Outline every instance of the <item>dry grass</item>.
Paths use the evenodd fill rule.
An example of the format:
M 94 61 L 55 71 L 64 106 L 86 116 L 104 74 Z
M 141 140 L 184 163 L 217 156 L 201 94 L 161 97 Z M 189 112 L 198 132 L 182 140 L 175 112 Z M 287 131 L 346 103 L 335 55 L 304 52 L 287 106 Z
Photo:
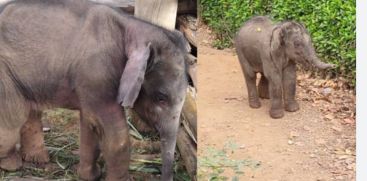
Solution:
M 45 143 L 50 155 L 50 163 L 43 165 L 37 165 L 26 163 L 21 170 L 14 172 L 8 172 L 0 170 L 0 180 L 10 180 L 16 178 L 24 178 L 38 180 L 61 180 L 65 181 L 70 180 L 78 180 L 78 176 L 76 172 L 77 165 L 79 161 L 78 151 L 79 145 L 79 128 L 78 123 L 79 117 L 78 112 L 61 109 L 56 109 L 44 112 L 43 121 L 49 122 L 51 126 L 51 130 L 45 133 Z M 130 168 L 130 172 L 135 180 L 159 180 L 161 161 L 158 153 L 150 153 L 149 150 L 135 149 L 133 146 Z M 179 155 L 177 153 L 175 169 L 175 180 L 181 181 L 190 180 L 189 176 L 185 170 Z M 153 141 L 158 139 L 157 135 L 145 135 L 138 132 L 134 126 L 130 124 L 130 131 L 131 139 L 134 139 L 148 141 Z M 104 162 L 101 158 L 97 163 L 101 166 L 103 174 L 105 174 Z

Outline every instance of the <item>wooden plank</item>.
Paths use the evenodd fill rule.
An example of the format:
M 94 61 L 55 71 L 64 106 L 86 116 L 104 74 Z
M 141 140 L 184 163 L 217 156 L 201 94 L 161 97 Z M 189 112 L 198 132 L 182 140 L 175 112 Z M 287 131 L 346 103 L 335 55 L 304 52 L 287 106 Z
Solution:
M 197 159 L 196 154 L 197 150 L 196 148 L 196 144 L 194 143 L 193 142 L 188 134 L 182 126 L 180 126 L 178 134 L 177 145 L 180 151 L 180 153 L 182 157 L 185 164 L 186 169 L 191 178 L 191 180 L 195 181 L 197 180 L 196 176 L 197 172 Z
M 178 0 L 136 0 L 135 3 L 135 13 L 134 11 L 135 16 L 139 18 L 168 29 L 173 30 L 175 29 L 176 17 L 177 16 Z
M 189 15 L 182 15 L 177 18 L 179 30 L 181 31 L 191 44 L 197 47 L 197 40 L 196 36 L 197 26 L 197 18 L 193 16 Z
M 195 100 L 192 95 L 192 93 L 188 92 L 186 95 L 185 103 L 184 104 L 182 109 L 182 113 L 184 117 L 185 120 L 187 120 L 189 128 L 194 135 L 195 139 L 197 139 L 197 109 Z

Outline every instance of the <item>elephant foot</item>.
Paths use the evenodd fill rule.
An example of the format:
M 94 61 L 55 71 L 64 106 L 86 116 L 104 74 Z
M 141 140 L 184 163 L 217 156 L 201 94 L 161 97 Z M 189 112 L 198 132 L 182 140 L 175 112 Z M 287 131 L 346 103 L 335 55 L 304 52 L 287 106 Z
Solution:
M 259 99 L 250 99 L 249 102 L 249 106 L 252 108 L 256 109 L 261 107 L 261 103 L 260 103 Z
M 299 110 L 299 106 L 298 102 L 294 100 L 295 101 L 290 101 L 287 103 L 286 101 L 285 110 L 289 112 L 294 112 Z
M 11 171 L 15 171 L 21 168 L 23 163 L 22 162 L 21 156 L 15 151 L 14 151 L 6 157 L 0 159 L 0 168 L 4 170 Z
M 79 165 L 78 170 L 78 172 L 77 170 L 79 176 L 82 180 L 93 181 L 99 180 L 102 174 L 101 173 L 100 167 L 98 165 L 92 166 L 85 166 Z
M 270 112 L 270 116 L 275 119 L 278 119 L 283 117 L 284 115 L 284 110 L 282 109 L 271 109 Z
M 38 149 L 30 149 L 24 150 L 26 149 L 21 149 L 21 152 L 23 160 L 27 162 L 31 162 L 37 164 L 43 164 L 49 162 L 49 156 L 48 151 L 44 148 L 40 148 Z

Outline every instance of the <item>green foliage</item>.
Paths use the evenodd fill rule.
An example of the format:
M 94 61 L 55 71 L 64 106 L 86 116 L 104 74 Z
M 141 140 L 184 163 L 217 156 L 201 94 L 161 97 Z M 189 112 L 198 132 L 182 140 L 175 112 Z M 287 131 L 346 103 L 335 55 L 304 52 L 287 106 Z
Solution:
M 232 40 L 236 32 L 244 22 L 253 16 L 260 15 L 266 15 L 272 17 L 274 20 L 279 21 L 290 19 L 303 23 L 311 34 L 316 50 L 321 58 L 325 61 L 338 65 L 331 73 L 343 75 L 351 81 L 351 85 L 355 85 L 356 39 L 356 13 L 355 9 L 356 3 L 354 0 L 312 0 L 304 1 L 282 0 L 219 0 L 215 1 L 209 0 L 201 0 L 202 18 L 217 36 L 217 40 L 213 43 L 215 47 L 220 48 L 228 47 L 232 46 Z

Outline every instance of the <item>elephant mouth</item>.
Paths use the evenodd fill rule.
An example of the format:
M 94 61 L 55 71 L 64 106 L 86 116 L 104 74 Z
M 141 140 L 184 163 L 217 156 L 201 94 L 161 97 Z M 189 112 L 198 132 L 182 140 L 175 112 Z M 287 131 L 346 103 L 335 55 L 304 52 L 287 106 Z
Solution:
M 301 57 L 298 58 L 293 61 L 296 62 L 296 63 L 302 65 L 300 66 L 308 70 L 311 66 L 312 68 L 312 63 L 311 59 L 307 59 L 307 58 L 301 56 Z

